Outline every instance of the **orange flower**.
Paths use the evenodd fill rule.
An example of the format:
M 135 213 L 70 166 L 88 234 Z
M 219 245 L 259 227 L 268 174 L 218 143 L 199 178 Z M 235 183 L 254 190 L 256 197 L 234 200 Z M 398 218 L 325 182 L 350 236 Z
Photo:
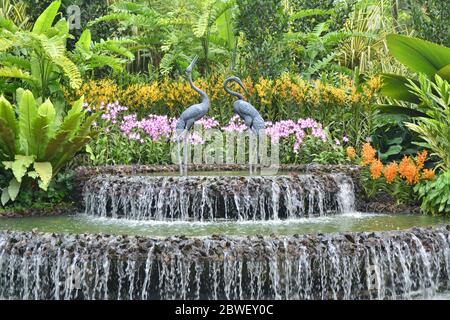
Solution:
M 372 147 L 370 143 L 364 143 L 362 147 L 362 163 L 363 165 L 367 165 L 371 163 L 375 158 L 376 150 Z
M 351 160 L 355 159 L 356 155 L 356 152 L 354 148 L 352 147 L 347 147 L 346 151 L 347 157 L 351 159 Z
M 416 157 L 416 163 L 418 168 L 421 169 L 422 169 L 425 163 L 426 159 L 428 155 L 428 154 L 427 150 L 423 150 L 423 151 L 418 153 Z
M 394 181 L 397 175 L 398 166 L 396 162 L 394 161 L 387 165 L 384 170 L 384 175 L 387 183 L 390 184 Z
M 435 174 L 434 170 L 430 169 L 424 169 L 423 172 L 423 178 L 427 180 L 433 180 L 435 176 Z
M 375 180 L 379 179 L 381 175 L 383 170 L 383 166 L 382 162 L 378 159 L 376 159 L 371 162 L 370 171 L 372 179 Z
M 417 183 L 420 179 L 420 175 L 419 170 L 409 156 L 404 156 L 399 165 L 399 171 L 400 177 L 406 179 L 407 183 L 411 185 L 412 184 Z

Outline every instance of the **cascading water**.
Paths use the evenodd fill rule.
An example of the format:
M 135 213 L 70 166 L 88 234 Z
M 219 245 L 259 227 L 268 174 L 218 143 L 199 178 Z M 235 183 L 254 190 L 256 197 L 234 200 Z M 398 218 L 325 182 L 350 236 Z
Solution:
M 201 239 L 181 237 L 159 238 L 98 235 L 64 235 L 16 232 L 0 232 L 0 298 L 5 299 L 224 299 L 387 299 L 420 297 L 429 298 L 441 290 L 450 290 L 450 225 L 438 227 L 376 233 L 354 233 L 281 237 L 236 237 L 214 236 Z
M 190 176 L 186 177 L 172 176 L 123 176 L 99 175 L 88 180 L 84 185 L 83 191 L 85 210 L 87 214 L 105 217 L 121 217 L 138 220 L 180 220 L 213 221 L 217 219 L 245 220 L 259 220 L 297 218 L 315 215 L 323 215 L 353 211 L 355 199 L 352 179 L 344 174 L 304 174 L 300 175 L 256 176 L 245 177 L 233 176 Z

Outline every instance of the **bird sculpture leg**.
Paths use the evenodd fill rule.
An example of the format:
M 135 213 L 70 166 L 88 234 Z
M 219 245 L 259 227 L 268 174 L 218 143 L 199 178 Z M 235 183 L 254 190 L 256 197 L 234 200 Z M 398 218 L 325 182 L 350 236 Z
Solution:
M 180 171 L 180 175 L 184 174 L 183 173 L 183 167 L 181 154 L 181 150 L 182 138 L 184 131 L 185 130 L 177 130 L 176 138 L 177 148 L 178 162 Z
M 263 129 L 259 129 L 257 132 L 258 136 L 257 147 L 257 161 L 259 165 L 260 172 L 261 172 L 263 164 L 262 165 L 261 154 L 261 145 L 259 144 L 263 143 L 265 147 L 266 142 L 265 135 L 265 130 Z M 265 148 L 264 150 L 266 150 Z
M 250 175 L 254 174 L 253 173 L 253 169 L 252 165 L 253 159 L 252 136 L 250 135 L 249 147 L 249 167 Z M 244 122 L 247 127 L 250 131 L 250 134 L 251 134 L 254 133 L 252 126 L 253 119 L 249 116 L 244 116 Z
M 256 162 L 256 169 L 257 171 L 259 167 L 260 169 L 260 145 L 259 147 L 260 141 L 260 134 L 258 130 L 256 130 Z
M 187 170 L 188 152 L 188 133 L 186 130 L 184 137 L 184 174 L 187 175 Z

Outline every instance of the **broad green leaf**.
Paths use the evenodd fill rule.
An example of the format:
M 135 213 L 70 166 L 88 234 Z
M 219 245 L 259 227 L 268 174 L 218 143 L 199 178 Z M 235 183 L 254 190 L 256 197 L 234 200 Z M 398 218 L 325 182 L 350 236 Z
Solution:
M 51 123 L 49 122 L 48 118 L 44 116 L 38 115 L 32 124 L 32 130 L 33 136 L 32 143 L 30 147 L 30 153 L 36 156 L 37 160 L 43 160 L 44 153 L 48 143 L 49 139 L 50 127 Z
M 81 97 L 81 98 L 74 102 L 72 106 L 68 112 L 67 115 L 67 117 L 69 117 L 74 114 L 76 113 L 80 113 L 84 110 L 83 109 L 84 96 Z
M 65 18 L 62 18 L 56 23 L 52 29 L 53 31 L 54 29 L 61 38 L 71 37 L 70 33 L 69 25 Z M 54 35 L 50 35 L 46 34 L 49 36 L 53 36 Z
M 437 73 L 440 77 L 450 83 L 450 64 L 447 65 L 439 70 Z
M 38 182 L 40 188 L 46 191 L 53 175 L 52 166 L 49 162 L 35 162 L 34 164 L 34 168 L 40 179 Z
M 410 102 L 416 104 L 420 103 L 420 99 L 413 93 L 411 92 L 407 85 L 409 85 L 409 79 L 402 76 L 397 75 L 393 74 L 382 74 L 382 86 L 380 91 L 382 95 L 393 99 Z
M 92 41 L 91 37 L 91 33 L 89 29 L 85 29 L 80 36 L 79 40 L 77 41 L 76 46 L 78 46 L 87 51 L 90 51 L 91 47 L 91 41 Z
M 61 5 L 61 1 L 55 1 L 51 3 L 37 19 L 33 27 L 32 31 L 35 33 L 43 33 L 50 29 L 57 14 L 60 6 Z
M 382 153 L 381 154 L 380 158 L 383 160 L 387 159 L 389 156 L 399 154 L 401 152 L 402 148 L 402 146 L 398 145 L 392 145 L 394 146 L 390 146 L 388 150 L 386 152 Z
M 60 152 L 63 152 L 66 145 L 75 134 L 76 130 L 77 122 L 79 125 L 80 119 L 80 115 L 75 115 L 70 118 L 74 121 L 70 122 L 66 122 L 67 126 L 71 124 L 74 128 L 69 130 L 65 130 L 59 129 L 56 133 L 56 135 L 49 140 L 46 147 L 44 157 L 45 160 L 50 161 L 59 156 Z
M 64 149 L 64 152 L 59 155 L 52 164 L 53 165 L 54 173 L 55 174 L 59 171 L 66 162 L 70 159 L 79 151 L 89 142 L 91 138 L 88 136 L 76 136 L 67 144 L 66 145 Z
M 1 202 L 4 207 L 8 202 L 9 202 L 10 198 L 8 190 L 8 188 L 4 188 L 2 191 L 1 198 Z
M 22 93 L 19 105 L 19 137 L 21 141 L 20 145 L 22 146 L 24 150 L 22 150 L 23 153 L 28 155 L 30 151 L 33 138 L 32 128 L 32 124 L 37 117 L 38 114 L 37 109 L 36 102 L 32 93 L 28 89 Z
M 21 183 L 23 177 L 26 173 L 28 168 L 34 161 L 34 156 L 30 156 L 16 155 L 15 157 L 15 161 L 12 162 L 11 168 L 15 178 L 16 178 L 19 183 Z
M 38 110 L 38 114 L 39 116 L 47 118 L 50 123 L 54 121 L 56 113 L 55 109 L 53 105 L 49 99 L 47 99 L 44 103 L 39 106 Z
M 73 103 L 72 107 L 67 114 L 58 130 L 55 135 L 50 138 L 46 147 L 44 159 L 50 161 L 58 156 L 60 150 L 64 149 L 66 144 L 73 138 L 78 131 L 81 120 L 85 113 L 82 107 L 83 101 L 83 97 Z
M 230 7 L 219 16 L 216 21 L 217 30 L 220 36 L 227 44 L 229 50 L 233 50 L 236 44 L 235 30 L 234 25 L 234 21 L 232 17 L 233 13 L 233 9 L 234 8 Z
M 33 179 L 37 179 L 39 176 L 37 172 L 35 171 L 29 171 L 28 170 L 27 175 Z
M 17 104 L 20 104 L 20 102 L 22 98 L 23 94 L 26 91 L 22 88 L 20 87 L 16 89 L 16 98 Z
M 386 37 L 388 47 L 390 52 L 395 58 L 415 72 L 426 74 L 431 80 L 437 72 L 444 67 L 450 64 L 450 48 L 435 44 L 431 42 L 406 36 L 395 34 L 391 34 Z
M 15 179 L 17 178 L 12 178 L 9 184 L 8 188 L 8 192 L 11 200 L 14 201 L 19 193 L 20 187 L 21 184 Z
M 14 134 L 14 140 L 17 135 L 18 133 L 18 127 L 16 118 L 13 107 L 12 106 L 9 102 L 9 101 L 5 99 L 3 95 L 1 96 L 0 97 L 0 118 L 4 121 L 7 126 L 9 126 Z
M 14 133 L 12 128 L 2 119 L 0 119 L 0 150 L 1 150 L 5 153 L 12 159 L 16 153 L 16 142 Z

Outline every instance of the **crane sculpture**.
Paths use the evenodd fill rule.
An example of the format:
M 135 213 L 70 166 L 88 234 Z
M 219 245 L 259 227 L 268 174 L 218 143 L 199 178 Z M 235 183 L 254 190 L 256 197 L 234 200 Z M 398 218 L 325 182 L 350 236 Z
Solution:
M 182 113 L 177 121 L 176 125 L 176 129 L 178 148 L 178 154 L 180 169 L 180 174 L 183 174 L 183 168 L 186 175 L 187 173 L 187 154 L 188 132 L 193 126 L 195 122 L 203 117 L 208 112 L 209 106 L 209 99 L 206 93 L 197 87 L 195 85 L 192 80 L 192 70 L 197 61 L 198 57 L 196 55 L 186 70 L 187 75 L 191 88 L 195 90 L 201 97 L 202 99 L 201 103 L 193 105 L 188 108 Z M 181 144 L 181 138 L 183 138 L 184 144 L 184 161 L 181 160 L 181 150 L 180 152 Z M 184 163 L 184 169 L 183 166 L 183 161 Z
M 243 96 L 237 92 L 233 91 L 228 88 L 228 83 L 231 81 L 235 81 L 248 95 L 248 92 L 238 77 L 232 76 L 225 80 L 223 85 L 225 91 L 229 94 L 238 98 L 238 100 L 234 102 L 233 107 L 234 112 L 239 115 L 244 122 L 248 129 L 256 136 L 257 144 L 257 164 L 260 164 L 260 138 L 264 135 L 265 131 L 265 121 L 255 107 L 248 102 L 244 100 Z M 252 173 L 252 162 L 249 158 L 250 173 Z

